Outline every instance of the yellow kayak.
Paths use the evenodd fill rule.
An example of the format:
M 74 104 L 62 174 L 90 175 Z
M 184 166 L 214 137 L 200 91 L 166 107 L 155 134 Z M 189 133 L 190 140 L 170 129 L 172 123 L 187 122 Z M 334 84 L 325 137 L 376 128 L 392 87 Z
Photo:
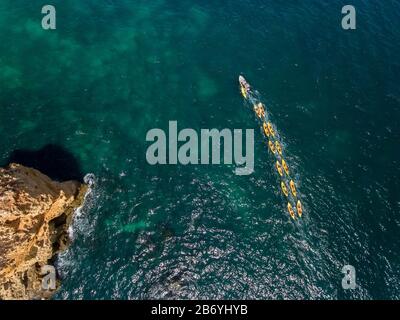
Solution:
M 263 129 L 266 136 L 269 137 L 270 135 L 268 128 L 266 123 L 264 121 L 263 125 Z
M 274 144 L 270 141 L 268 142 L 269 146 L 269 147 L 271 151 L 271 152 L 275 154 L 276 152 Z
M 265 111 L 263 106 L 262 103 L 259 103 L 254 105 L 254 110 L 257 116 L 261 119 L 263 117 L 265 117 Z
M 267 125 L 271 135 L 274 137 L 275 137 L 275 133 L 271 123 L 269 122 L 268 121 Z
M 295 214 L 291 204 L 288 202 L 288 206 L 287 204 L 288 211 L 292 219 L 295 219 Z
M 241 91 L 242 95 L 246 100 L 247 98 L 247 93 L 245 88 L 243 87 L 241 87 Z
M 296 187 L 295 186 L 295 182 L 294 184 L 293 180 L 290 181 L 290 186 L 293 196 L 296 197 L 297 195 Z
M 282 159 L 282 166 L 287 175 L 289 175 L 289 169 L 284 159 Z
M 280 144 L 277 140 L 275 143 L 275 145 L 276 149 L 281 156 L 282 154 L 282 149 Z
M 259 119 L 260 118 L 261 120 L 262 114 L 262 109 L 261 109 L 258 107 L 257 106 L 256 113 Z
M 297 202 L 297 209 L 298 215 L 301 219 L 303 211 L 302 210 L 302 205 L 299 199 Z
M 278 160 L 276 163 L 276 168 L 281 177 L 283 176 L 283 171 L 281 166 Z
M 260 115 L 263 117 L 265 117 L 265 110 L 264 105 L 260 102 L 258 105 L 258 107 L 260 111 Z
M 287 198 L 289 194 L 285 183 L 282 181 L 281 183 L 281 187 L 282 191 L 285 195 Z

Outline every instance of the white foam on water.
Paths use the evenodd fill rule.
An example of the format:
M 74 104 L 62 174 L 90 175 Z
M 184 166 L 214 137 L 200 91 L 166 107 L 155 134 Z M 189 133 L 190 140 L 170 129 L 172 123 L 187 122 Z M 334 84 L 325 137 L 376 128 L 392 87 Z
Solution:
M 80 218 L 84 215 L 85 209 L 87 209 L 92 206 L 92 202 L 96 199 L 92 197 L 94 190 L 96 179 L 95 175 L 91 173 L 85 175 L 84 179 L 84 183 L 88 186 L 88 189 L 84 197 L 84 199 L 81 206 L 76 209 L 75 208 L 73 220 L 71 224 L 68 228 L 68 234 L 70 239 L 73 240 L 74 238 L 74 231 L 75 229 L 79 229 L 79 223 L 81 219 Z
M 100 195 L 95 186 L 97 185 L 97 177 L 93 174 L 90 173 L 84 176 L 84 183 L 87 184 L 88 188 L 81 206 L 75 209 L 73 219 L 70 226 L 68 228 L 68 236 L 72 242 L 78 235 L 86 237 L 91 235 L 94 229 L 95 221 L 92 221 L 88 216 L 89 211 L 92 209 L 99 199 Z M 68 249 L 58 254 L 58 257 L 56 263 L 57 270 L 63 278 L 68 270 L 72 270 L 75 263 L 75 256 L 83 253 L 78 248 L 78 253 L 74 250 Z

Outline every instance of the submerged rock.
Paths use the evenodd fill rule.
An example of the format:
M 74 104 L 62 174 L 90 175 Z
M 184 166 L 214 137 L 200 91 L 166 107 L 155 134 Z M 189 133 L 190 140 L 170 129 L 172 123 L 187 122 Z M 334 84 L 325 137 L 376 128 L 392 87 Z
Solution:
M 8 168 L 0 168 L 0 299 L 37 299 L 48 298 L 56 291 L 43 289 L 42 281 L 43 277 L 42 272 L 44 268 L 48 270 L 55 255 L 60 251 L 64 250 L 69 243 L 67 229 L 71 222 L 74 210 L 82 204 L 87 187 L 77 181 L 57 182 L 53 181 L 48 177 L 34 169 L 11 163 Z

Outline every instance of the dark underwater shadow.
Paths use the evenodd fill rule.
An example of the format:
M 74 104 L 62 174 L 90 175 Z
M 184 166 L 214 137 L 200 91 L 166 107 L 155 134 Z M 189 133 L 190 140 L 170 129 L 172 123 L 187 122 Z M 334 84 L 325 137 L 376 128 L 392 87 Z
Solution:
M 75 180 L 83 182 L 83 175 L 79 163 L 72 153 L 60 146 L 55 144 L 49 144 L 38 150 L 33 150 L 21 149 L 13 151 L 9 157 L 6 164 L 12 163 L 16 163 L 39 170 L 39 171 L 48 176 L 53 180 L 60 181 Z

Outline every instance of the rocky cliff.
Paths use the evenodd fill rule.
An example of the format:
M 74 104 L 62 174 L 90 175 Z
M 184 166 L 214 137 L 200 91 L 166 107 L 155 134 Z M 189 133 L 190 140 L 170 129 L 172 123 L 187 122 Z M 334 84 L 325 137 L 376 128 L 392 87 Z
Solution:
M 60 182 L 53 181 L 48 177 L 34 169 L 15 164 L 11 164 L 8 168 L 0 168 L 0 299 L 38 299 L 50 297 L 55 290 L 44 290 L 42 283 L 45 266 L 51 265 L 55 255 L 66 247 L 68 243 L 68 235 L 67 230 L 72 218 L 73 210 L 81 205 L 86 191 L 86 186 L 74 181 Z

